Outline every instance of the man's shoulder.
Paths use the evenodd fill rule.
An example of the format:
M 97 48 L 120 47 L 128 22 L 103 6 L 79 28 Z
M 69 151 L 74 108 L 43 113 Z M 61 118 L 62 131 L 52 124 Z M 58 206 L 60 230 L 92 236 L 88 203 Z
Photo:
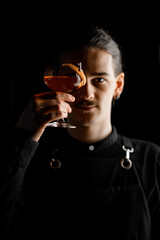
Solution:
M 158 144 L 148 140 L 146 140 L 135 138 L 125 136 L 121 135 L 119 135 L 123 138 L 127 140 L 126 141 L 130 142 L 131 145 L 135 150 L 143 152 L 148 152 L 152 153 L 150 152 L 156 153 L 160 155 L 160 145 L 158 145 Z

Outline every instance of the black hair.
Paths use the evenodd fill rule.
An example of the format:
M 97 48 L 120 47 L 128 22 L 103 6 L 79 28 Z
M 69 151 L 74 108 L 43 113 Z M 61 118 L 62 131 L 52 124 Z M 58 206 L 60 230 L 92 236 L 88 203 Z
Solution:
M 63 37 L 64 41 L 61 45 L 61 53 L 67 50 L 81 49 L 84 50 L 91 48 L 98 48 L 104 50 L 110 54 L 112 55 L 113 61 L 113 67 L 115 75 L 116 77 L 121 71 L 122 73 L 122 60 L 121 53 L 120 49 L 118 45 L 108 32 L 108 31 L 103 28 L 93 24 L 88 24 L 86 25 L 82 24 L 75 29 L 71 29 L 71 33 L 67 28 L 65 35 L 63 31 L 63 36 L 65 36 L 65 38 Z

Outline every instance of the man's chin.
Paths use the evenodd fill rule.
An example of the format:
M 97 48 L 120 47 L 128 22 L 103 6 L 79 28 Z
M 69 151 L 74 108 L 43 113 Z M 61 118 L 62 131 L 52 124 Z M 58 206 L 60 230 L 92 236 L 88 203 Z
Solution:
M 68 121 L 69 123 L 74 125 L 78 127 L 78 126 L 85 127 L 90 127 L 96 124 L 96 119 L 90 118 L 91 119 L 87 118 L 86 119 L 84 118 L 74 118 L 74 119 L 70 117 L 69 116 Z

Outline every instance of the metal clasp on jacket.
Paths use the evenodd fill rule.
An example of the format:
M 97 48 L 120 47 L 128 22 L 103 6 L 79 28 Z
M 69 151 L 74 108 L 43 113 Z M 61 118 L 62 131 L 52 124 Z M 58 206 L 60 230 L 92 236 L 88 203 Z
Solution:
M 61 168 L 61 161 L 58 159 L 57 159 L 56 155 L 55 157 L 57 150 L 58 152 L 58 149 L 54 149 L 52 152 L 52 157 L 50 161 L 50 167 L 53 169 L 57 169 Z
M 131 149 L 127 148 L 123 145 L 122 148 L 126 153 L 126 156 L 122 159 L 121 159 L 120 163 L 123 168 L 126 169 L 130 169 L 132 166 L 132 161 L 130 159 L 130 153 L 133 153 L 134 151 L 134 150 L 132 147 Z

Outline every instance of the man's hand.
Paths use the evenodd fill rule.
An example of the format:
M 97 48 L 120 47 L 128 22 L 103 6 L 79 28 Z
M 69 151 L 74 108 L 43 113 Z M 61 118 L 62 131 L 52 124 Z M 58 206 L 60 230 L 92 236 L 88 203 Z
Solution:
M 18 128 L 24 129 L 30 132 L 32 140 L 38 141 L 43 133 L 46 127 L 47 123 L 63 118 L 67 118 L 69 112 L 70 114 L 72 110 L 68 102 L 74 102 L 75 98 L 71 95 L 67 93 L 59 92 L 46 92 L 44 93 L 36 94 L 32 97 L 21 116 L 16 126 Z

